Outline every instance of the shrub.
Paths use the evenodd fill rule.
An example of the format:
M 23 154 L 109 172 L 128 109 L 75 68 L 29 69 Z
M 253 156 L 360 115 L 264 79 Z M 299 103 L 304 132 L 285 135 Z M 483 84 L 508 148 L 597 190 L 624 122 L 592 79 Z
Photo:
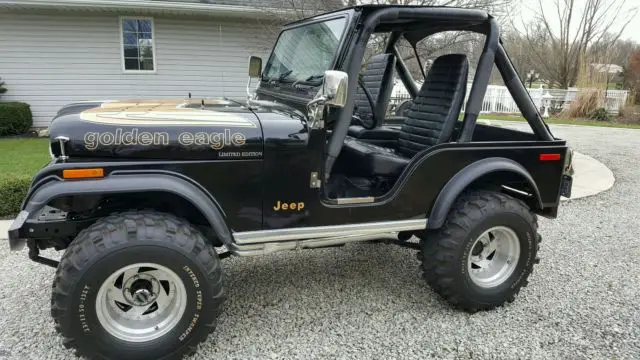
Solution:
M 589 118 L 593 120 L 602 121 L 609 121 L 609 115 L 606 109 L 602 107 L 600 107 L 593 111 L 589 114 Z
M 604 95 L 603 91 L 594 89 L 582 89 L 576 96 L 573 101 L 569 104 L 568 108 L 562 111 L 560 115 L 561 117 L 570 118 L 585 118 L 590 116 L 595 111 L 603 106 L 604 102 Z
M 7 88 L 3 85 L 5 85 L 5 83 L 0 77 L 0 95 L 5 93 L 7 92 Z
M 0 136 L 20 135 L 26 133 L 32 126 L 32 115 L 29 104 L 17 102 L 8 102 L 6 103 L 0 103 Z
M 21 202 L 25 197 L 31 182 L 31 177 L 11 177 L 9 178 L 0 178 L 0 216 L 16 215 L 20 210 Z
M 628 104 L 621 109 L 620 110 L 620 115 L 619 122 L 633 124 L 640 124 L 640 105 L 634 105 Z

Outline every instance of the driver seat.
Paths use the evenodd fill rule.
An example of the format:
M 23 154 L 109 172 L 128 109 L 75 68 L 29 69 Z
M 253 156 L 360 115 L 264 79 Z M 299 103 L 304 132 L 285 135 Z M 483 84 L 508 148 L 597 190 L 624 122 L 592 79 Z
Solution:
M 434 62 L 425 81 L 408 111 L 408 115 L 399 132 L 393 148 L 382 147 L 347 136 L 342 151 L 343 160 L 354 173 L 360 176 L 373 177 L 377 176 L 388 177 L 398 177 L 414 155 L 421 151 L 441 143 L 449 142 L 459 115 L 466 93 L 468 70 L 468 61 L 465 54 L 449 54 L 437 58 Z

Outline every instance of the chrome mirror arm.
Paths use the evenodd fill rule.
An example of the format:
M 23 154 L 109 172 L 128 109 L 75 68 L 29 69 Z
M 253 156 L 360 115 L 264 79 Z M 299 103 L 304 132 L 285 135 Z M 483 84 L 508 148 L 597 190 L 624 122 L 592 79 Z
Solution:
M 307 103 L 307 109 L 309 121 L 309 129 L 320 129 L 324 127 L 324 121 L 322 121 L 322 116 L 324 111 L 324 107 L 328 99 L 329 98 L 325 95 L 318 94 L 316 97 Z
M 308 102 L 306 106 L 309 108 L 315 105 L 324 105 L 329 98 L 328 97 L 324 95 L 320 95 Z
M 251 87 L 251 81 L 252 79 L 250 75 L 248 78 L 248 81 L 246 87 L 247 100 L 250 100 L 254 98 L 255 94 L 253 91 L 252 93 L 250 89 Z

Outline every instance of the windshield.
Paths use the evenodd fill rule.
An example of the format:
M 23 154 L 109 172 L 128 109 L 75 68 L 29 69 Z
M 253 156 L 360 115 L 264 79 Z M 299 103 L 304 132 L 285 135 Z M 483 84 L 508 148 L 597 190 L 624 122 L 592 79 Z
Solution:
M 346 18 L 340 18 L 327 21 L 305 25 L 283 31 L 280 36 L 265 68 L 263 80 L 267 81 L 294 82 L 321 82 L 325 71 L 329 69 L 338 49 L 339 43 L 345 28 Z

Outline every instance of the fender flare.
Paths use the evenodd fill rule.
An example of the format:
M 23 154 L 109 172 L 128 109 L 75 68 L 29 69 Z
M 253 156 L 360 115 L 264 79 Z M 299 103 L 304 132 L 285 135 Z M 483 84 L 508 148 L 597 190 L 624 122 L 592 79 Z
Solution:
M 226 223 L 223 212 L 215 200 L 205 191 L 186 180 L 179 177 L 163 174 L 132 174 L 130 175 L 114 175 L 98 180 L 64 181 L 51 181 L 44 184 L 35 190 L 24 204 L 22 209 L 29 213 L 30 217 L 35 216 L 41 208 L 54 199 L 65 196 L 84 195 L 117 194 L 148 191 L 171 193 L 180 197 L 189 202 L 199 210 L 223 243 L 228 244 L 232 242 L 231 233 Z
M 526 179 L 533 190 L 536 201 L 540 209 L 544 208 L 542 202 L 538 188 L 530 173 L 521 165 L 510 159 L 498 157 L 494 157 L 477 161 L 465 167 L 452 177 L 442 189 L 437 197 L 431 210 L 428 219 L 427 229 L 435 229 L 439 228 L 443 225 L 450 210 L 458 196 L 471 184 L 476 180 L 485 175 L 496 172 L 505 171 L 514 173 Z

